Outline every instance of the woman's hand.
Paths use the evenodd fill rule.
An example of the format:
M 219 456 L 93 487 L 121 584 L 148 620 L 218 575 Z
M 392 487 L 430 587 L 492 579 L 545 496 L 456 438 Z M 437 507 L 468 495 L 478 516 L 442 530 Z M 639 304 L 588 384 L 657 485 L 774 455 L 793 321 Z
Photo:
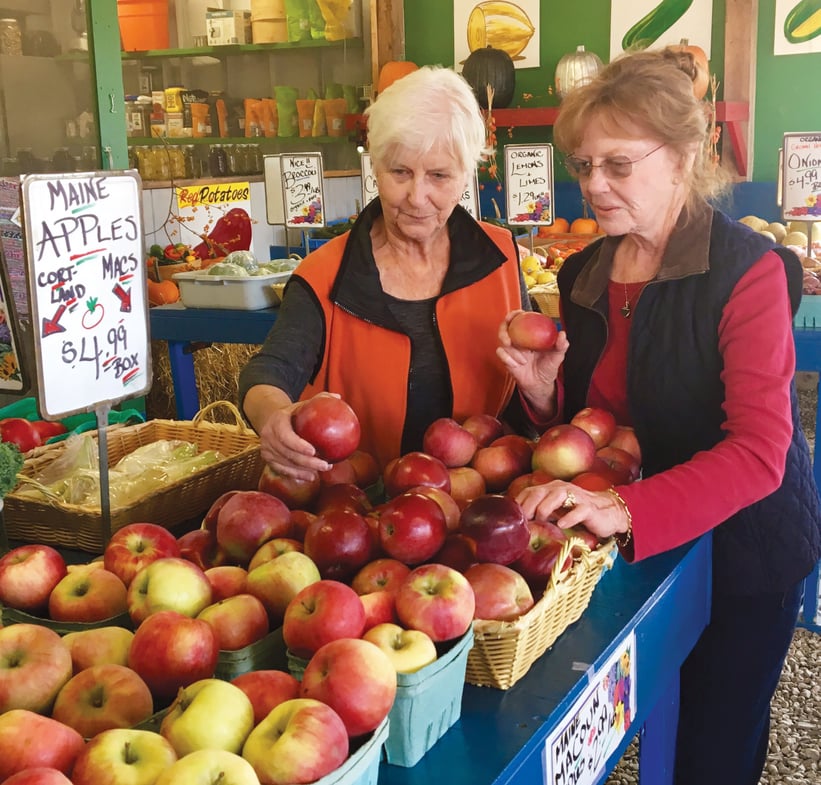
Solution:
M 542 351 L 526 350 L 513 347 L 508 328 L 510 321 L 522 310 L 515 310 L 508 313 L 499 328 L 499 346 L 496 351 L 497 355 L 516 381 L 518 387 L 534 410 L 547 419 L 555 414 L 555 386 L 561 364 L 569 347 L 569 343 L 565 331 L 560 331 L 553 349 Z
M 614 495 L 605 491 L 595 492 L 583 489 L 573 484 L 559 480 L 555 480 L 545 484 L 526 487 L 516 498 L 522 507 L 528 519 L 547 520 L 558 513 L 557 525 L 564 529 L 581 524 L 601 539 L 606 539 L 614 535 L 627 533 L 630 523 L 624 508 Z

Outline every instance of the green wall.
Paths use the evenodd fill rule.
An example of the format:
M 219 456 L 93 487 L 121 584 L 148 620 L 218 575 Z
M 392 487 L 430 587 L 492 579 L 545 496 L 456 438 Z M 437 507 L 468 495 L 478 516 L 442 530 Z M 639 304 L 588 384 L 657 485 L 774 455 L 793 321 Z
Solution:
M 759 0 L 754 147 L 751 156 L 753 181 L 774 182 L 777 176 L 777 157 L 783 134 L 787 132 L 821 130 L 821 98 L 813 77 L 821 71 L 821 53 L 773 57 L 775 0 Z M 517 69 L 516 98 L 511 106 L 549 106 L 558 104 L 558 98 L 550 93 L 558 59 L 581 43 L 606 61 L 609 49 L 610 0 L 587 0 L 579 13 L 579 3 L 559 3 L 554 0 L 541 0 L 540 69 Z M 452 0 L 405 0 L 406 58 L 420 64 L 438 64 L 453 66 L 453 25 Z M 711 51 L 711 67 L 719 81 L 718 99 L 722 98 L 721 82 L 723 77 L 725 0 L 714 0 Z M 550 129 L 513 129 L 510 138 L 504 128 L 498 131 L 499 144 L 550 140 Z M 556 180 L 565 179 L 564 173 L 557 167 Z M 531 99 L 523 100 L 524 92 L 533 95 Z

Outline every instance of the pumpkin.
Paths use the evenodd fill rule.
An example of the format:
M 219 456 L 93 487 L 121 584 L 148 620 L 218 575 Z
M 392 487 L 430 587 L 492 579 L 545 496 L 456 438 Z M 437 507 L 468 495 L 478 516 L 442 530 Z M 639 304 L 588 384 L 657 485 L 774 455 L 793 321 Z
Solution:
M 148 278 L 147 285 L 147 291 L 149 306 L 162 305 L 177 302 L 180 298 L 179 290 L 176 283 L 171 280 L 155 281 Z
M 595 53 L 586 51 L 584 45 L 578 45 L 575 52 L 564 54 L 558 62 L 555 73 L 555 89 L 560 98 L 564 98 L 572 89 L 590 82 L 602 68 L 602 61 Z
M 492 106 L 498 108 L 504 108 L 509 106 L 513 99 L 515 87 L 515 67 L 512 59 L 508 53 L 503 50 L 488 46 L 472 52 L 465 60 L 461 74 L 472 88 L 477 100 L 482 108 L 488 109 L 488 85 L 493 89 Z
M 710 83 L 709 64 L 706 54 L 702 48 L 698 46 L 689 44 L 688 38 L 682 38 L 679 44 L 668 47 L 674 51 L 689 53 L 693 58 L 695 66 L 696 74 L 693 80 L 693 92 L 696 98 L 700 100 L 704 98 L 707 92 Z
M 402 77 L 418 69 L 417 65 L 410 61 L 388 61 L 383 64 L 380 70 L 377 83 L 377 94 L 381 93 L 397 80 Z

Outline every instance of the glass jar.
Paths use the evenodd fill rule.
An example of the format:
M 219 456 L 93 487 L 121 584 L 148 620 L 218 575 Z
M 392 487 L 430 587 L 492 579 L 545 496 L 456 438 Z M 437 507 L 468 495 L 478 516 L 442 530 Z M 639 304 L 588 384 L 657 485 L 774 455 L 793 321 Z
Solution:
M 227 153 L 222 145 L 211 145 L 209 148 L 209 154 L 208 158 L 209 170 L 211 176 L 216 177 L 226 176 L 229 174 Z
M 195 150 L 194 145 L 186 145 L 183 151 L 184 175 L 184 179 L 195 179 Z
M 22 55 L 22 35 L 20 26 L 17 20 L 13 18 L 4 18 L 0 20 L 0 54 L 9 55 Z

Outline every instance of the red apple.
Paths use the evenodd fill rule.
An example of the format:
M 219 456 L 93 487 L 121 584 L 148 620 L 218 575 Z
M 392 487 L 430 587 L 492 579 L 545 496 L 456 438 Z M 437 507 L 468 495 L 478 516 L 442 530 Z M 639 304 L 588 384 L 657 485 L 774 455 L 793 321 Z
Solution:
M 72 785 L 71 781 L 60 770 L 50 767 L 42 767 L 38 766 L 25 769 L 4 780 L 4 785 Z
M 528 526 L 530 537 L 527 550 L 511 566 L 525 578 L 532 590 L 542 593 L 545 589 L 559 554 L 567 539 L 565 531 L 553 523 L 546 521 L 535 521 L 528 521 Z M 572 555 L 562 568 L 567 569 L 572 565 Z
M 461 513 L 461 509 L 456 501 L 451 494 L 439 488 L 434 488 L 426 486 L 416 486 L 410 489 L 413 492 L 418 492 L 430 497 L 439 504 L 445 516 L 446 525 L 449 532 L 454 531 L 458 528 L 459 518 Z
M 305 532 L 304 553 L 313 560 L 323 578 L 347 581 L 373 557 L 373 542 L 370 529 L 363 515 L 349 509 L 331 509 L 318 515 Z
M 397 459 L 385 481 L 385 489 L 388 497 L 392 497 L 419 485 L 440 488 L 450 493 L 450 478 L 447 466 L 439 459 L 420 451 L 413 451 L 404 454 Z
M 300 689 L 300 683 L 294 676 L 287 672 L 276 670 L 257 670 L 244 673 L 232 679 L 231 683 L 243 690 L 251 702 L 254 709 L 254 725 L 258 725 L 274 708 L 285 701 L 298 698 Z
M 303 538 L 299 539 L 288 537 L 279 537 L 271 539 L 262 545 L 255 553 L 249 563 L 247 568 L 249 572 L 266 561 L 269 561 L 287 552 L 295 551 L 304 552 Z M 313 520 L 317 516 L 311 516 Z
M 487 492 L 486 480 L 479 471 L 471 466 L 455 467 L 449 469 L 451 485 L 450 494 L 461 511 L 469 502 Z
M 168 700 L 174 697 L 179 689 L 201 679 L 213 677 L 216 669 L 219 653 L 218 641 L 213 629 L 206 621 L 186 616 L 171 610 L 154 612 L 140 624 L 135 633 L 129 653 L 128 666 L 138 673 L 145 681 L 155 698 Z
M 610 411 L 597 407 L 585 407 L 577 412 L 571 419 L 569 423 L 585 430 L 592 438 L 597 449 L 607 445 L 615 434 L 617 425 L 615 417 Z
M 389 622 L 395 623 L 399 620 L 396 615 L 395 602 L 395 593 L 387 590 L 380 590 L 361 594 L 360 596 L 365 612 L 365 625 L 364 630 L 366 631 L 379 624 Z
M 395 593 L 403 580 L 410 572 L 410 567 L 398 560 L 388 557 L 383 557 L 372 561 L 362 567 L 352 579 L 351 586 L 360 596 L 365 594 L 384 590 Z
M 424 452 L 442 461 L 447 467 L 464 466 L 470 462 L 478 447 L 478 440 L 472 432 L 466 429 L 451 417 L 443 417 L 435 420 L 425 430 L 422 447 Z
M 75 675 L 82 670 L 95 665 L 110 664 L 127 665 L 129 651 L 134 632 L 126 628 L 113 625 L 108 625 L 97 627 L 91 627 L 66 633 L 61 638 L 70 651 L 73 667 L 73 671 Z
M 154 711 L 153 698 L 148 686 L 135 671 L 125 666 L 116 664 L 102 664 L 82 670 L 66 683 L 58 694 L 51 714 L 52 718 L 76 730 L 85 738 L 90 738 L 103 731 L 113 728 L 128 728 L 147 720 Z
M 577 524 L 564 530 L 566 536 L 571 537 L 579 538 L 591 551 L 597 549 L 600 544 L 599 538 L 591 531 L 581 524 Z M 574 547 L 572 551 L 572 556 L 576 557 L 580 556 L 579 549 Z
M 317 456 L 331 463 L 345 459 L 358 448 L 361 433 L 359 420 L 351 407 L 339 397 L 321 393 L 302 403 L 292 414 L 292 427 L 297 434 L 314 446 Z
M 382 548 L 387 555 L 409 565 L 419 564 L 431 558 L 443 545 L 448 532 L 444 513 L 438 502 L 421 492 L 407 491 L 393 497 L 383 506 L 379 515 L 379 535 Z
M 618 425 L 614 434 L 609 443 L 610 446 L 625 450 L 635 457 L 641 463 L 641 449 L 634 430 L 631 426 Z
M 104 568 L 96 568 L 69 572 L 54 588 L 49 598 L 49 618 L 58 621 L 87 622 L 99 622 L 127 612 L 127 588 L 121 579 L 115 574 Z
M 250 490 L 238 492 L 228 499 L 219 512 L 216 531 L 217 541 L 229 555 L 246 565 L 260 546 L 265 542 L 275 537 L 288 537 L 291 531 L 290 511 L 283 501 L 265 492 Z
M 217 542 L 215 530 L 211 529 L 199 528 L 180 535 L 177 540 L 180 557 L 192 562 L 203 570 L 216 566 L 226 564 L 229 560 L 227 553 Z
M 476 603 L 474 614 L 475 618 L 504 621 L 513 621 L 533 607 L 535 601 L 532 592 L 525 579 L 519 572 L 507 566 L 488 562 L 474 564 L 466 571 L 465 576 L 473 589 Z
M 544 471 L 538 470 L 521 475 L 513 480 L 508 487 L 505 494 L 517 499 L 522 490 L 530 486 L 544 484 L 556 478 Z
M 504 491 L 514 479 L 530 470 L 533 452 L 533 447 L 525 437 L 513 434 L 500 436 L 486 447 L 480 448 L 476 453 L 470 465 L 484 477 L 487 491 L 492 492 Z
M 596 455 L 605 461 L 610 468 L 617 474 L 620 480 L 618 484 L 627 484 L 638 479 L 640 475 L 641 468 L 639 460 L 633 455 L 626 450 L 608 445 L 597 450 Z
M 0 628 L 0 713 L 15 709 L 23 709 L 46 714 L 50 711 L 57 693 L 73 674 L 73 665 L 69 648 L 55 631 L 37 624 L 19 623 Z
M 540 470 L 548 472 L 558 479 L 569 480 L 576 475 L 593 468 L 596 456 L 595 443 L 588 433 L 577 426 L 568 424 L 561 424 L 548 429 L 539 439 L 533 452 L 532 465 L 533 470 Z
M 41 446 L 42 442 L 41 436 L 29 420 L 21 417 L 9 417 L 0 421 L 0 441 L 6 442 L 16 445 L 21 453 L 25 453 L 37 447 Z
M 318 479 L 321 486 L 347 483 L 348 484 L 357 484 L 356 472 L 353 465 L 348 458 L 331 465 L 331 468 L 325 471 L 319 472 Z
M 171 557 L 164 557 L 148 564 L 133 579 L 127 590 L 127 603 L 129 616 L 135 625 L 139 625 L 150 615 L 159 610 L 173 610 L 193 618 L 214 599 L 211 585 L 203 570 L 193 563 L 181 558 Z
M 310 524 L 316 517 L 314 513 L 304 510 L 292 510 L 290 517 L 292 529 L 292 534 L 293 538 L 301 542 L 304 540 L 305 532 Z
M 235 494 L 239 492 L 238 490 L 231 490 L 223 493 L 211 504 L 204 517 L 202 523 L 202 528 L 216 533 L 216 528 L 218 516 L 220 511 L 226 502 Z
M 45 612 L 51 592 L 68 571 L 64 558 L 55 548 L 41 544 L 26 544 L 13 548 L 0 558 L 0 604 L 31 613 Z
M 322 514 L 331 510 L 348 509 L 364 515 L 372 509 L 372 504 L 365 490 L 352 483 L 341 483 L 322 487 L 314 509 L 317 514 Z
M 486 494 L 469 503 L 463 511 L 460 520 L 460 532 L 472 539 L 476 544 L 476 560 L 482 562 L 488 561 L 507 565 L 518 559 L 527 549 L 530 536 L 524 511 L 516 500 L 500 494 Z
M 461 637 L 470 627 L 474 618 L 475 600 L 473 589 L 463 574 L 452 568 L 442 564 L 431 563 L 419 566 L 412 570 L 400 587 L 396 595 L 396 610 L 401 626 L 421 630 L 426 633 L 437 643 Z
M 487 446 L 497 438 L 503 435 L 504 431 L 504 427 L 501 421 L 492 415 L 483 413 L 468 416 L 462 422 L 462 427 L 474 434 L 476 438 L 479 447 Z
M 206 569 L 204 573 L 212 589 L 211 599 L 213 603 L 245 592 L 247 583 L 248 570 L 238 565 L 221 565 Z
M 335 710 L 343 720 L 349 737 L 355 738 L 375 730 L 388 715 L 396 696 L 397 678 L 392 662 L 382 650 L 371 642 L 357 638 L 343 638 L 327 642 L 313 654 L 303 672 L 300 693 L 302 697 L 321 701 Z
M 351 587 L 338 581 L 322 579 L 307 586 L 298 593 L 286 608 L 282 629 L 284 642 L 289 650 L 298 657 L 308 658 L 327 642 L 341 638 L 359 638 L 364 630 L 365 614 L 361 599 Z
M 546 351 L 552 349 L 558 336 L 558 329 L 553 319 L 539 311 L 523 311 L 514 316 L 508 325 L 508 331 L 511 342 L 514 347 L 521 349 L 539 351 Z
M 0 714 L 0 782 L 6 782 L 12 775 L 34 767 L 43 767 L 54 768 L 67 775 L 71 772 L 75 762 L 84 747 L 84 740 L 80 733 L 56 720 L 25 709 L 13 709 Z
M 441 549 L 429 561 L 446 565 L 464 573 L 470 565 L 476 562 L 476 543 L 469 537 L 457 531 L 448 535 Z
M 313 505 L 318 495 L 320 487 L 320 481 L 318 477 L 308 480 L 300 479 L 281 474 L 266 464 L 263 469 L 258 482 L 257 490 L 273 495 L 283 501 L 289 509 L 307 508 Z
M 206 621 L 212 628 L 216 636 L 220 651 L 236 651 L 260 640 L 269 632 L 269 620 L 265 605 L 256 597 L 247 593 L 241 593 L 213 603 L 202 610 L 196 618 Z
M 140 569 L 158 558 L 170 556 L 176 557 L 180 556 L 180 547 L 175 536 L 167 529 L 157 524 L 134 522 L 126 525 L 114 532 L 105 547 L 103 556 L 105 568 L 116 575 L 127 587 Z
M 349 456 L 348 460 L 354 469 L 355 475 L 355 484 L 362 488 L 367 488 L 377 482 L 380 477 L 380 473 L 379 466 L 375 458 L 371 453 L 357 449 Z
M 617 473 L 608 468 L 606 472 L 592 470 L 581 473 L 572 478 L 571 483 L 581 488 L 592 491 L 604 491 L 616 484 L 618 477 Z
M 299 551 L 291 551 L 261 564 L 248 573 L 247 592 L 257 597 L 265 607 L 272 627 L 277 627 L 281 625 L 288 604 L 303 588 L 322 579 L 318 568 L 311 558 Z

